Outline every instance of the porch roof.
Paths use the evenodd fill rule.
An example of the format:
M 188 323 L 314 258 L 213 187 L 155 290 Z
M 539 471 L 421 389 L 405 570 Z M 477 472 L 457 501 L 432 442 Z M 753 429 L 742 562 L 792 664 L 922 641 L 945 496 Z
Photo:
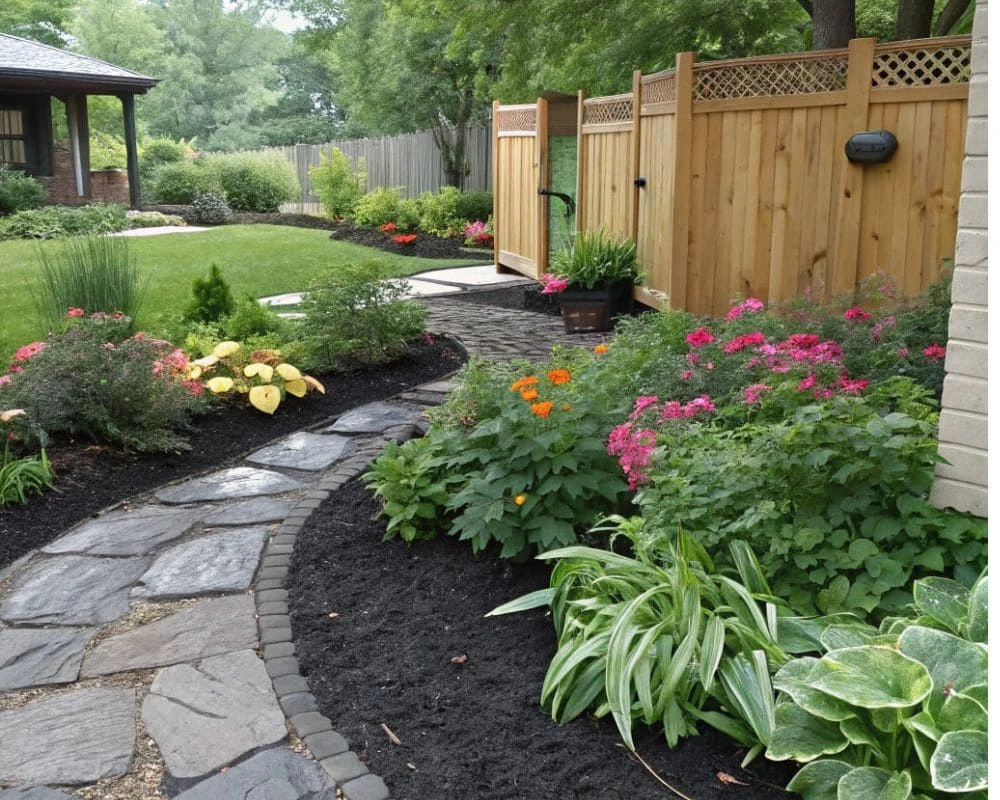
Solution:
M 159 80 L 83 55 L 7 34 L 0 33 L 0 92 L 55 93 L 61 91 L 83 92 L 90 94 L 131 94 L 144 93 L 157 84 Z

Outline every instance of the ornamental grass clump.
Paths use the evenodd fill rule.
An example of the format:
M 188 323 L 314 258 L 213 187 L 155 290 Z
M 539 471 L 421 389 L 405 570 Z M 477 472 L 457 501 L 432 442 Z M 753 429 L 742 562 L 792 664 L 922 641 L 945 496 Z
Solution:
M 585 231 L 577 233 L 572 245 L 564 248 L 553 255 L 550 263 L 551 273 L 542 277 L 543 293 L 558 293 L 567 289 L 576 290 L 590 290 L 607 287 L 619 282 L 641 283 L 641 275 L 637 259 L 636 243 L 633 239 L 616 237 L 603 228 L 595 232 Z

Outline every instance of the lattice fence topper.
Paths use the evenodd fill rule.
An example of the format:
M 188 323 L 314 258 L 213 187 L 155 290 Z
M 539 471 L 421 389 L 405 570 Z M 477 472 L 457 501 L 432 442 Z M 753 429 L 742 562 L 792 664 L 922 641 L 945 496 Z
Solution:
M 971 46 L 967 44 L 955 44 L 945 46 L 929 47 L 925 49 L 893 50 L 878 48 L 874 58 L 872 81 L 872 88 L 950 84 L 968 82 L 971 74 Z
M 672 72 L 668 73 L 642 77 L 642 103 L 649 104 L 672 102 L 676 100 L 676 75 Z
M 584 112 L 583 125 L 611 124 L 633 121 L 633 101 L 631 93 L 627 94 L 584 100 Z
M 534 131 L 536 127 L 537 108 L 533 106 L 524 106 L 500 107 L 498 111 L 498 131 Z
M 731 62 L 723 64 L 701 64 L 695 66 L 694 100 L 708 100 L 805 94 L 842 90 L 846 87 L 848 60 L 846 53 L 818 58 L 803 58 L 767 61 L 744 64 Z

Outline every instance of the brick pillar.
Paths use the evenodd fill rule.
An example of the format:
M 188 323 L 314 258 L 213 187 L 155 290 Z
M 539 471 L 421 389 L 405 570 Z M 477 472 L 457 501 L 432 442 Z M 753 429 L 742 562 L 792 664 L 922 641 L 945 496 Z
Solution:
M 930 500 L 940 507 L 950 507 L 986 518 L 988 507 L 987 484 L 987 357 L 988 353 L 987 316 L 988 240 L 987 195 L 988 125 L 987 102 L 987 0 L 977 0 L 973 30 L 972 65 L 966 147 L 959 212 L 945 381 L 940 419 L 939 454 L 950 463 L 939 465 Z

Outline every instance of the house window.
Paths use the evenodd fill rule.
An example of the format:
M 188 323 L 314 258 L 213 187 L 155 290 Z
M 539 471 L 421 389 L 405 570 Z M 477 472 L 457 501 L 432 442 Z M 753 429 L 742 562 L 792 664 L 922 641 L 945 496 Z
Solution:
M 22 166 L 27 164 L 26 147 L 26 137 L 24 127 L 23 111 L 16 109 L 8 109 L 0 108 L 0 164 L 10 164 Z

